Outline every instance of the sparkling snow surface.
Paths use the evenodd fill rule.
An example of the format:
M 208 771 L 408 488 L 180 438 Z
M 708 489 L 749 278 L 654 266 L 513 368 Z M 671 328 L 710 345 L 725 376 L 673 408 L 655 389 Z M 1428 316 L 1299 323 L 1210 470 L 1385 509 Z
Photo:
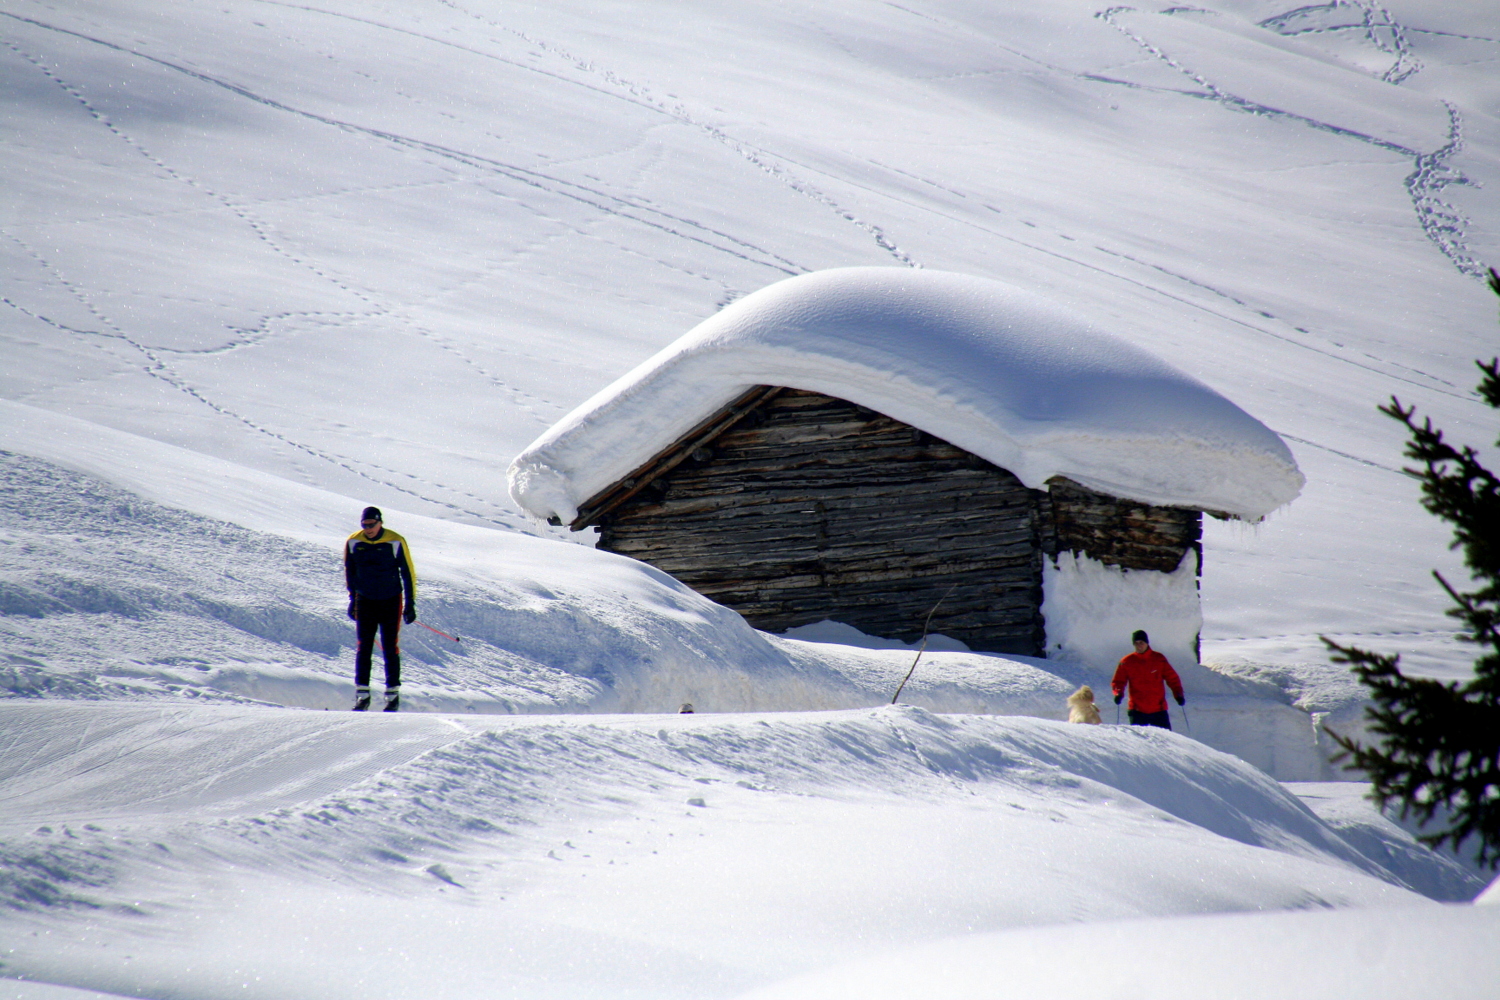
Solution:
M 27 704 L 0 703 L 6 740 L 3 836 L 8 910 L 1 920 L 7 974 L 137 997 L 725 997 L 783 976 L 886 953 L 914 942 L 1029 926 L 1227 912 L 1357 908 L 1371 925 L 1443 917 L 1445 908 L 1405 887 L 1417 879 L 1471 896 L 1481 883 L 1431 855 L 1361 852 L 1259 770 L 1173 733 L 1111 726 L 1087 727 L 1034 719 L 934 715 L 912 707 L 766 717 L 693 715 L 561 717 L 364 716 L 222 706 Z M 1493 926 L 1492 915 L 1465 906 L 1454 948 L 1428 960 L 1484 972 L 1493 960 L 1474 938 Z M 1260 925 L 1270 941 L 1283 931 L 1273 916 Z
M 903 421 L 1006 468 L 1035 490 L 1058 474 L 1107 493 L 1151 503 L 1220 511 L 1258 520 L 1295 497 L 1305 482 L 1285 444 L 1265 426 L 1204 385 L 1135 347 L 1094 330 L 1036 296 L 994 281 L 932 271 L 889 267 L 831 270 L 783 280 L 729 306 L 580 406 L 521 453 L 508 470 L 512 497 L 535 516 L 572 521 L 581 502 L 638 467 L 754 385 L 775 385 L 828 393 Z
M 1461 582 L 1463 568 L 1401 469 L 1401 433 L 1373 407 L 1395 392 L 1461 443 L 1493 442 L 1493 413 L 1471 391 L 1500 337 L 1482 266 L 1500 261 L 1500 9 L 1487 0 L 1302 3 L 1254 0 L 1133 8 L 1073 0 L 771 3 L 219 0 L 8 0 L 1 9 L 0 194 L 0 948 L 0 996 L 30 1000 L 536 997 L 930 996 L 939 975 L 952 996 L 1065 993 L 1080 966 L 1090 994 L 1233 997 L 1496 995 L 1494 906 L 1468 906 L 1490 876 L 1424 849 L 1326 765 L 1320 725 L 1358 726 L 1360 691 L 1322 652 L 1319 633 L 1391 650 L 1431 677 L 1466 677 L 1474 650 L 1455 642 L 1433 567 Z M 507 495 L 504 468 L 528 443 L 690 330 L 783 279 L 843 268 L 916 266 L 1022 288 L 1228 399 L 1283 440 L 1307 480 L 1300 496 L 1257 526 L 1212 521 L 1205 528 L 1204 667 L 1183 666 L 1190 701 L 1175 734 L 1060 724 L 1064 695 L 1097 675 L 1078 665 L 929 647 L 897 707 L 882 707 L 916 655 L 825 625 L 786 638 L 761 634 L 662 575 L 537 523 Z M 463 640 L 406 630 L 408 716 L 343 714 L 352 657 L 336 548 L 368 502 L 413 542 L 423 620 Z

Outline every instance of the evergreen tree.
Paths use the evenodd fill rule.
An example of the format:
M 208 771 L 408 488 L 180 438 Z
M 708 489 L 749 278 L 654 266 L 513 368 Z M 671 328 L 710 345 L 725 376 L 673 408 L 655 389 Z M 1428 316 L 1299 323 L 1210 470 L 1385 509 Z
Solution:
M 1480 463 L 1472 447 L 1454 448 L 1426 417 L 1418 425 L 1414 407 L 1403 407 L 1395 396 L 1379 410 L 1404 424 L 1411 434 L 1404 454 L 1422 466 L 1404 470 L 1421 481 L 1424 507 L 1454 526 L 1453 548 L 1460 548 L 1477 589 L 1460 593 L 1438 573 L 1434 575 L 1456 604 L 1447 613 L 1464 623 L 1459 639 L 1487 647 L 1476 660 L 1473 679 L 1463 684 L 1405 676 L 1399 667 L 1399 656 L 1379 654 L 1323 639 L 1338 663 L 1347 663 L 1371 693 L 1372 705 L 1365 711 L 1370 730 L 1383 739 L 1369 746 L 1333 733 L 1349 770 L 1362 770 L 1372 783 L 1372 794 L 1383 806 L 1398 802 L 1401 816 L 1415 815 L 1424 827 L 1442 810 L 1446 812 L 1447 827 L 1418 838 L 1434 848 L 1450 842 L 1455 848 L 1472 836 L 1478 836 L 1480 864 L 1500 864 L 1500 480 Z M 1485 375 L 1477 390 L 1486 403 L 1500 411 L 1500 358 L 1476 364 Z M 1500 273 L 1490 269 L 1490 287 L 1500 296 Z

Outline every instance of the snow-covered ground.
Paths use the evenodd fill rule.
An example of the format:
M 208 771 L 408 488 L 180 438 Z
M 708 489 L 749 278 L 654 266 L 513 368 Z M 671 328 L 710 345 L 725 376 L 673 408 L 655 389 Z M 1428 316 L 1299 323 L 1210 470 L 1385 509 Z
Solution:
M 1481 265 L 1500 262 L 1500 14 L 1491 3 L 1221 1 L 1140 9 L 1084 3 L 594 3 L 7 0 L 0 8 L 5 180 L 0 190 L 0 690 L 0 886 L 0 975 L 16 997 L 555 996 L 928 996 L 941 973 L 951 996 L 1152 990 L 1166 996 L 1399 996 L 1493 996 L 1495 908 L 1463 905 L 1484 883 L 1470 868 L 1424 851 L 1326 764 L 1320 725 L 1357 726 L 1360 692 L 1323 654 L 1319 633 L 1391 650 L 1429 676 L 1464 677 L 1469 661 L 1429 570 L 1463 571 L 1400 468 L 1401 434 L 1373 407 L 1394 392 L 1461 441 L 1489 445 L 1496 428 L 1472 390 L 1500 335 Z M 1195 377 L 1282 435 L 1308 481 L 1300 497 L 1259 527 L 1208 522 L 1205 535 L 1203 665 L 1181 664 L 1190 695 L 1181 735 L 1063 726 L 1062 696 L 1098 674 L 1076 665 L 929 648 L 897 708 L 882 708 L 915 654 L 828 627 L 768 637 L 661 575 L 524 516 L 506 494 L 504 468 L 533 439 L 599 390 L 728 304 L 784 277 L 849 265 L 917 266 L 996 279 L 1030 290 Z M 336 547 L 367 502 L 413 542 L 423 620 L 463 640 L 407 629 L 409 717 L 325 715 L 349 702 L 350 647 Z
M 131 996 L 722 997 L 781 978 L 923 942 L 1018 927 L 1232 912 L 1359 908 L 1367 924 L 1457 921 L 1445 960 L 1493 977 L 1494 907 L 1465 907 L 1462 919 L 1429 898 L 1466 899 L 1483 883 L 1370 816 L 1335 829 L 1257 769 L 1173 733 L 891 708 L 835 713 L 558 717 L 358 716 L 255 707 L 0 702 L 5 734 L 6 969 L 9 974 Z M 1283 933 L 1276 919 L 1240 934 Z

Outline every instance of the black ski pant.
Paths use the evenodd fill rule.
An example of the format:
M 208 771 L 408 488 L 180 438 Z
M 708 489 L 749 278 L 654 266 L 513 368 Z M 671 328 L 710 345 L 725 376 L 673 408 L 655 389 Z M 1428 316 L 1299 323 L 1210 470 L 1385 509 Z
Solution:
M 1131 725 L 1140 726 L 1155 726 L 1169 730 L 1172 728 L 1168 711 L 1164 710 L 1160 712 L 1145 712 L 1129 709 L 1128 713 Z
M 356 687 L 369 687 L 375 636 L 379 632 L 385 668 L 385 682 L 387 689 L 400 685 L 400 655 L 398 639 L 402 619 L 403 601 L 401 596 L 385 599 L 376 599 L 360 596 L 356 600 L 357 645 L 356 650 Z

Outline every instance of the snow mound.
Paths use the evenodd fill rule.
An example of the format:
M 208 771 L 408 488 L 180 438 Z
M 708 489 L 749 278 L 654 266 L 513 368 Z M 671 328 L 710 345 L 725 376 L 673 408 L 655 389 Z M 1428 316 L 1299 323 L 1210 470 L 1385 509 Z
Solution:
M 1401 871 L 1408 886 L 1430 898 L 1445 902 L 1478 901 L 1474 891 L 1494 876 L 1491 870 L 1477 862 L 1478 845 L 1472 838 L 1458 850 L 1446 846 L 1435 851 L 1416 840 L 1417 833 L 1431 833 L 1447 821 L 1446 816 L 1425 828 L 1412 817 L 1402 818 L 1394 807 L 1387 813 L 1370 798 L 1371 784 L 1357 781 L 1332 781 L 1328 782 L 1286 782 L 1283 787 L 1294 794 L 1346 842 L 1391 871 Z
M 822 271 L 779 281 L 729 306 L 591 398 L 548 430 L 513 461 L 509 473 L 511 496 L 536 517 L 572 520 L 580 503 L 635 469 L 747 389 L 761 383 L 827 393 L 897 418 L 1009 470 L 1034 489 L 1059 474 L 1106 493 L 1149 503 L 1222 511 L 1255 521 L 1296 497 L 1305 481 L 1287 447 L 1275 433 L 1215 391 L 1150 354 L 1101 331 L 1035 295 L 997 281 L 928 270 L 860 266 Z
M 1080 553 L 1062 552 L 1053 560 L 1043 560 L 1044 600 L 1042 611 L 1046 621 L 1049 658 L 1071 659 L 1110 674 L 1120 658 L 1121 637 L 1143 627 L 1150 633 L 1152 645 L 1179 668 L 1198 663 L 1197 644 L 1203 621 L 1199 601 L 1196 552 L 1189 551 L 1172 573 L 1134 571 L 1105 564 Z
M 1452 1000 L 1487 1000 L 1500 980 L 1500 954 L 1492 947 L 1500 930 L 1500 909 L 1455 906 L 1446 908 L 1389 908 L 1306 913 L 1241 914 L 1027 929 L 969 936 L 901 950 L 893 955 L 801 977 L 744 995 L 742 1000 L 818 1000 L 858 996 L 863 1000 L 887 1000 L 939 996 L 952 1000 L 1001 1000 L 1045 996 L 1053 1000 L 1148 995 L 1159 1000 L 1212 997 L 1296 999 L 1338 996 L 1406 1000 L 1439 996 Z M 1156 969 L 1121 960 L 1123 955 L 1164 955 Z M 1079 963 L 1084 956 L 1112 955 L 1113 961 Z
M 350 698 L 353 627 L 345 616 L 337 547 L 360 502 L 191 452 L 30 407 L 0 403 L 0 414 L 18 418 L 0 425 L 0 448 L 0 541 L 9 555 L 0 572 L 0 699 L 259 702 L 314 709 L 347 707 Z M 463 638 L 457 643 L 417 627 L 403 631 L 403 709 L 420 713 L 672 712 L 685 701 L 705 712 L 846 709 L 887 704 L 916 657 L 907 646 L 884 647 L 832 623 L 781 636 L 754 631 L 743 619 L 647 565 L 590 547 L 428 518 L 387 506 L 386 517 L 412 540 L 421 579 L 418 599 L 423 621 Z M 1191 735 L 1285 780 L 1318 781 L 1335 777 L 1308 713 L 1275 684 L 1211 674 L 1183 664 L 1192 703 Z M 1063 718 L 1065 697 L 1081 683 L 1104 685 L 1104 679 L 1076 663 L 969 652 L 953 641 L 931 636 L 901 701 L 936 711 Z
M 0 448 L 0 541 L 9 555 L 0 572 L 0 698 L 255 701 L 314 709 L 347 707 L 351 695 L 353 627 L 346 616 L 336 531 L 316 544 L 167 506 L 102 477 L 130 478 L 90 460 L 76 462 L 94 474 Z M 426 518 L 387 507 L 386 518 L 409 535 L 418 564 L 420 619 L 463 639 L 458 643 L 415 626 L 402 631 L 405 710 L 482 713 L 671 711 L 686 700 L 709 712 L 848 708 L 886 703 L 913 660 L 909 649 L 860 649 L 758 633 L 735 614 L 645 564 L 578 545 Z M 930 645 L 903 698 L 936 710 L 1056 715 L 1071 682 L 1028 662 L 969 652 L 951 640 Z M 256 499 L 296 493 L 295 484 L 248 472 L 213 496 L 218 463 L 161 445 L 137 479 L 151 479 L 161 500 L 191 500 L 211 510 L 230 510 L 234 497 Z M 319 510 L 316 523 L 352 517 L 359 504 L 304 488 L 300 503 Z M 129 435 L 96 431 L 129 455 Z
M 825 619 L 818 622 L 790 628 L 781 633 L 782 637 L 807 642 L 833 644 L 866 649 L 890 649 L 963 652 L 970 652 L 970 648 L 960 640 L 938 633 L 930 633 L 919 642 L 907 643 L 897 639 L 868 635 L 853 626 L 840 622 Z
M 545 997 L 722 997 L 843 962 L 875 962 L 909 944 L 1051 924 L 1274 910 L 1368 908 L 1371 925 L 1412 911 L 1439 922 L 1448 911 L 1412 891 L 1435 856 L 1368 856 L 1274 781 L 1239 760 L 1165 731 L 977 716 L 941 716 L 908 706 L 830 713 L 576 717 L 340 714 L 235 705 L 103 705 L 0 701 L 0 727 L 11 739 L 0 772 L 8 796 L 0 824 L 0 932 L 7 945 L 5 973 L 136 996 L 392 998 Z M 1458 926 L 1453 949 L 1434 949 L 1425 962 L 1466 961 L 1469 939 Z M 1225 956 L 1219 949 L 1166 948 L 1172 956 Z M 416 961 L 371 962 L 389 948 Z M 957 996 L 934 983 L 910 996 Z M 1101 944 L 1123 924 L 1091 926 Z M 241 994 L 237 969 L 262 977 Z M 1380 996 L 1379 991 L 1323 991 L 1326 996 Z
M 1412 885 L 1443 862 L 1435 856 L 1371 857 L 1352 844 L 1278 783 L 1243 761 L 1172 733 L 1146 727 L 1095 727 L 1016 717 L 944 716 L 905 706 L 823 713 L 563 717 L 416 715 L 392 719 L 230 705 L 148 705 L 0 702 L 0 720 L 15 737 L 16 754 L 0 770 L 11 798 L 0 828 L 0 855 L 34 849 L 57 863 L 0 885 L 10 910 L 41 910 L 67 895 L 102 906 L 110 904 L 111 876 L 153 856 L 155 842 L 111 838 L 118 831 L 160 826 L 184 864 L 196 844 L 252 869 L 299 865 L 330 878 L 355 881 L 380 869 L 350 863 L 371 845 L 407 843 L 408 866 L 451 865 L 485 844 L 507 854 L 555 823 L 611 820 L 677 808 L 694 797 L 719 814 L 765 794 L 841 802 L 894 797 L 914 805 L 994 808 L 979 846 L 988 849 L 1019 833 L 1002 814 L 1040 810 L 1040 816 L 1009 818 L 1084 836 L 1075 845 L 1081 853 L 1052 873 L 1032 872 L 1014 890 L 1024 895 L 1043 889 L 1052 878 L 1115 858 L 1117 885 L 1098 889 L 1086 908 L 1098 918 L 1272 908 L 1412 905 L 1422 900 Z M 1149 857 L 1121 858 L 1115 837 L 1145 834 L 1194 861 L 1164 873 Z M 1064 895 L 1049 902 L 1037 899 L 1007 924 L 1069 920 L 1085 901 Z M 1207 868 L 1247 848 L 1264 854 L 1256 872 L 1217 869 L 1219 878 L 1242 880 L 1241 893 L 1203 883 Z M 1145 906 L 1144 880 L 1176 887 Z M 82 865 L 96 866 L 93 886 L 67 874 Z M 338 825 L 322 822 L 330 811 L 344 816 Z M 1471 878 L 1466 899 L 1483 888 Z

